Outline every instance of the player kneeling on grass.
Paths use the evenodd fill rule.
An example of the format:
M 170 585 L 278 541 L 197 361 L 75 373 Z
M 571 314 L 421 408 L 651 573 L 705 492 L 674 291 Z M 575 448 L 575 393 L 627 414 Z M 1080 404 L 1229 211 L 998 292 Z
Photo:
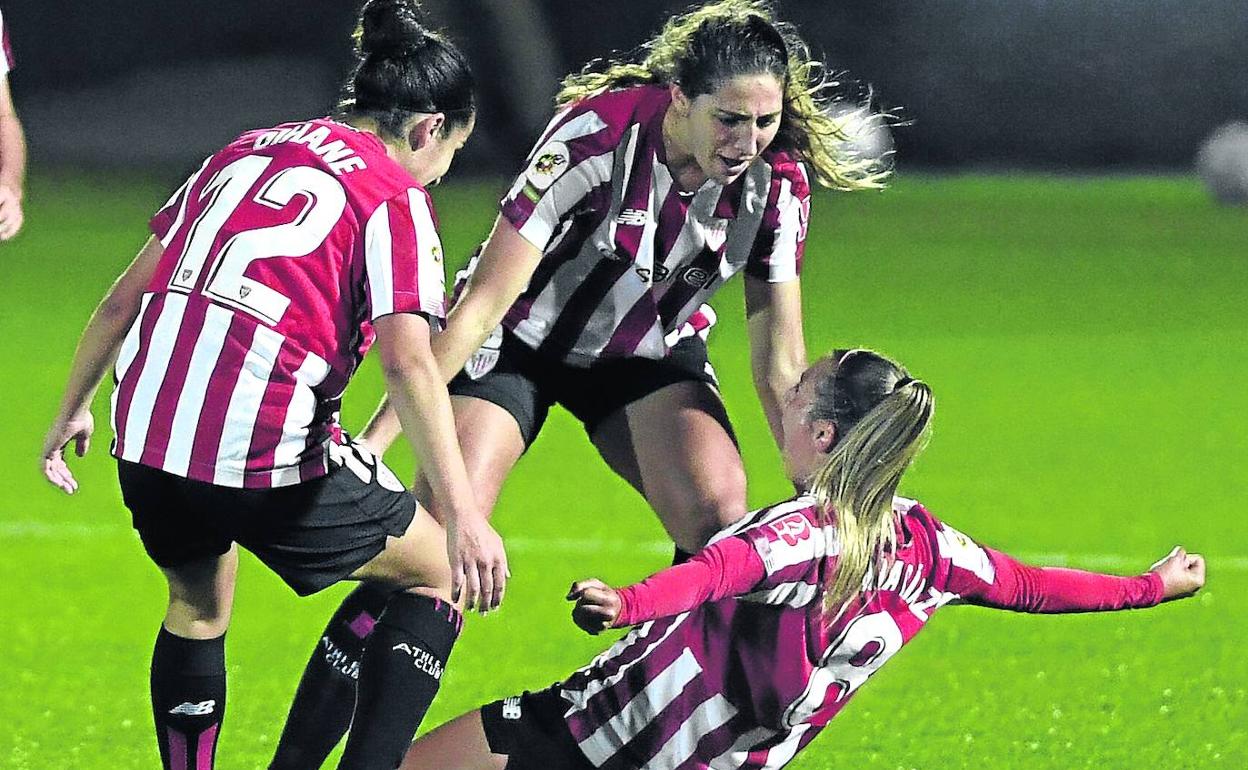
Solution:
M 401 768 L 541 768 L 545 770 L 600 767 L 775 768 L 786 764 L 842 709 L 856 691 L 947 603 L 968 603 L 1043 614 L 1145 607 L 1194 594 L 1204 584 L 1205 560 L 1177 548 L 1141 576 L 1119 577 L 1068 569 L 1031 567 L 979 544 L 937 519 L 917 502 L 894 496 L 899 479 L 921 448 L 934 408 L 930 388 L 887 359 L 871 351 L 835 352 L 809 368 L 781 405 L 787 473 L 803 493 L 792 499 L 761 510 L 725 530 L 691 560 L 620 590 L 591 579 L 572 585 L 573 621 L 592 634 L 611 627 L 638 626 L 605 653 L 552 688 L 496 702 L 443 726 L 413 744 Z

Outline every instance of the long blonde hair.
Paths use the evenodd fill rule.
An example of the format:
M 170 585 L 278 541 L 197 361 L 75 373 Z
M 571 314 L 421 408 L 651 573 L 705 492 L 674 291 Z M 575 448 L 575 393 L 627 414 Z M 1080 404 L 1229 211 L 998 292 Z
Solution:
M 808 420 L 828 420 L 836 426 L 837 438 L 825 463 L 811 476 L 809 490 L 820 502 L 820 510 L 836 528 L 839 551 L 837 562 L 825 585 L 824 608 L 833 617 L 846 603 L 859 592 L 871 568 L 896 549 L 894 498 L 900 478 L 924 446 L 934 408 L 933 393 L 924 381 L 912 379 L 900 365 L 870 350 L 835 351 L 837 363 L 831 374 L 817 384 Z
M 616 60 L 591 62 L 580 72 L 566 76 L 556 97 L 556 106 L 566 106 L 604 91 L 644 84 L 678 84 L 690 99 L 711 92 L 735 75 L 768 72 L 783 84 L 783 104 L 780 128 L 771 146 L 788 151 L 809 166 L 816 180 L 825 187 L 843 190 L 882 188 L 890 172 L 890 159 L 860 156 L 855 148 L 856 131 L 882 117 L 872 113 L 868 104 L 850 103 L 837 92 L 838 83 L 831 78 L 822 62 L 812 59 L 809 48 L 790 24 L 779 21 L 767 0 L 716 0 L 669 19 L 659 34 L 641 47 L 641 61 Z

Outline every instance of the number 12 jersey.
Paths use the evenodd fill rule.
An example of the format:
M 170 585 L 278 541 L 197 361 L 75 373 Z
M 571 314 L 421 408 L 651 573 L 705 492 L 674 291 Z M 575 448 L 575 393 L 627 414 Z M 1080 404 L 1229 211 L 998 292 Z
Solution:
M 325 118 L 248 132 L 205 161 L 151 220 L 151 230 L 165 248 L 116 361 L 112 414 L 115 456 L 185 477 L 229 487 L 265 488 L 295 484 L 326 474 L 329 443 L 338 437 L 339 398 L 372 340 L 371 320 L 392 313 L 418 313 L 437 329 L 445 317 L 444 271 L 436 218 L 428 193 L 391 157 L 377 137 Z

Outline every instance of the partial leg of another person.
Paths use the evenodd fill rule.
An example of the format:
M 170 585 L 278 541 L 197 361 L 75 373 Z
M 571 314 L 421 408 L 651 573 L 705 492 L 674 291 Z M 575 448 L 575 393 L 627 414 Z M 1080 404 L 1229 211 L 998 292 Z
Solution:
M 345 599 L 325 629 L 306 666 L 270 768 L 276 770 L 318 767 L 351 726 L 360 666 L 368 638 L 395 590 L 392 584 L 364 581 Z M 457 396 L 452 398 L 457 430 L 470 480 L 484 509 L 491 511 L 504 479 L 526 447 L 515 418 L 507 411 L 490 402 L 475 397 Z M 415 491 L 419 499 L 428 499 L 428 489 L 418 477 Z M 445 561 L 445 537 L 441 532 L 435 543 Z
M 639 491 L 651 506 L 676 545 L 678 561 L 701 549 L 715 533 L 743 517 L 747 511 L 745 470 L 722 402 L 712 386 L 704 381 L 685 380 L 663 386 L 613 412 L 592 428 L 591 439 L 610 467 Z

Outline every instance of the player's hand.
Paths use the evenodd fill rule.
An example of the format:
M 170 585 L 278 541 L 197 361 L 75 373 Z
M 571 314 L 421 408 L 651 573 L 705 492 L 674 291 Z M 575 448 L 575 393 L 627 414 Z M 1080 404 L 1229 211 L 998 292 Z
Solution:
M 621 609 L 621 604 L 618 593 L 615 589 L 596 579 L 589 579 L 573 583 L 566 598 L 576 602 L 572 610 L 572 618 L 574 623 L 589 634 L 595 635 L 611 627 L 619 616 Z
M 20 196 L 11 188 L 6 185 L 0 185 L 0 241 L 7 241 L 16 235 L 22 226 L 24 218 Z
M 1150 569 L 1162 578 L 1164 590 L 1164 601 L 1191 596 L 1204 586 L 1206 574 L 1206 565 L 1203 557 L 1195 554 L 1189 554 L 1180 546 L 1176 546 L 1168 555 L 1154 564 Z
M 77 491 L 79 485 L 64 460 L 64 449 L 72 441 L 75 446 L 75 453 L 80 457 L 84 456 L 89 449 L 91 436 L 94 430 L 94 419 L 89 411 L 85 410 L 66 419 L 60 417 L 51 427 L 44 441 L 41 458 L 43 472 L 47 480 L 67 493 L 72 494 Z
M 502 603 L 506 582 L 510 575 L 502 540 L 483 515 L 451 517 L 447 528 L 448 548 L 452 578 L 452 600 L 458 602 L 462 594 L 464 611 L 477 609 L 483 614 L 499 607 Z

